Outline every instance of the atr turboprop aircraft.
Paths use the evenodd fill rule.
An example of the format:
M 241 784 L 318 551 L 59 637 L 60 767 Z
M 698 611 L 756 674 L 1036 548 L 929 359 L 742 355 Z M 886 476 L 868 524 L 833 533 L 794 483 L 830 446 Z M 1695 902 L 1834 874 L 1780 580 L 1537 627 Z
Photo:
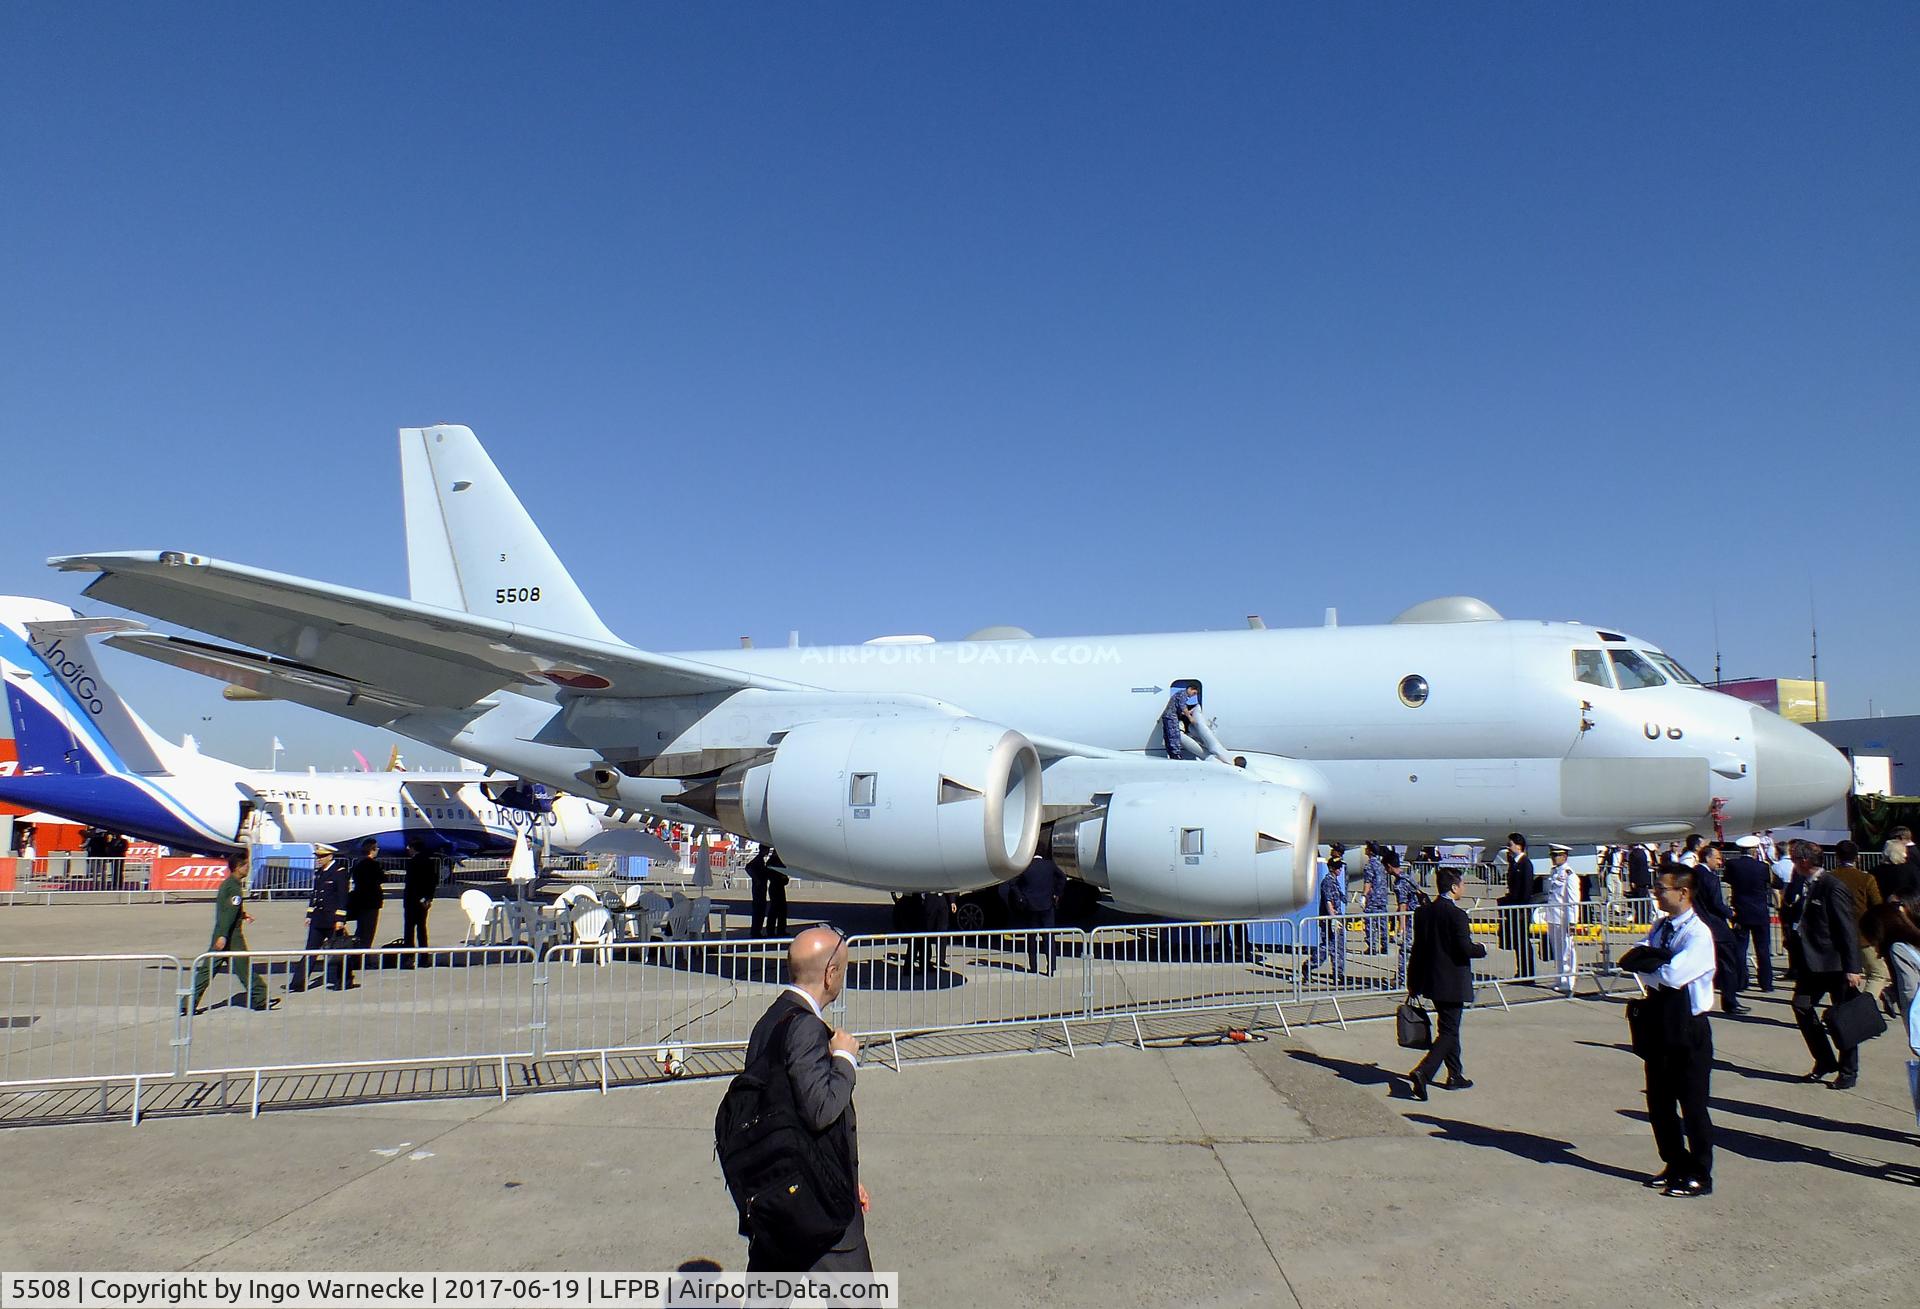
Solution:
M 657 654 L 623 643 L 602 623 L 469 428 L 446 425 L 400 431 L 412 599 L 368 593 L 174 550 L 61 556 L 54 568 L 98 573 L 87 596 L 251 647 L 252 651 L 170 636 L 116 636 L 114 644 L 248 689 L 398 732 L 524 777 L 774 844 L 793 868 L 870 888 L 960 891 L 1016 875 L 1043 843 L 1064 870 L 1138 910 L 1206 917 L 1277 915 L 1307 900 L 1320 837 L 1425 842 L 1519 831 L 1563 841 L 1651 840 L 1723 823 L 1734 831 L 1784 826 L 1834 803 L 1851 783 L 1845 758 L 1804 728 L 1702 686 L 1656 646 L 1626 633 L 1576 622 L 1507 621 L 1479 602 L 1456 598 L 1417 605 L 1386 625 L 1066 638 L 1028 638 Z M 1196 688 L 1211 734 L 1231 761 L 1160 758 L 1160 712 L 1174 685 Z
M 489 781 L 469 773 L 315 773 L 249 770 L 164 741 L 113 691 L 89 645 L 93 635 L 127 629 L 124 619 L 79 619 L 65 606 L 28 598 L 0 596 L 0 663 L 18 756 L 17 770 L 0 779 L 0 800 L 195 853 L 223 854 L 249 842 L 321 842 L 347 848 L 373 838 L 385 853 L 398 853 L 410 843 L 457 858 L 510 851 L 520 831 L 549 848 L 575 850 L 599 840 L 608 830 L 603 808 L 573 796 L 551 797 L 508 779 Z

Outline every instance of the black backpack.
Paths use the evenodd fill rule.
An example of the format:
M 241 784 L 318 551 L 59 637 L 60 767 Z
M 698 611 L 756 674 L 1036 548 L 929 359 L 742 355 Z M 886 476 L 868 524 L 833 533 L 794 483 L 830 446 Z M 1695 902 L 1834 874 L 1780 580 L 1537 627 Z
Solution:
M 825 1252 L 845 1231 L 857 1211 L 856 1184 L 847 1167 L 831 1148 L 825 1132 L 815 1133 L 802 1121 L 787 1070 L 785 1051 L 791 1023 L 800 1014 L 797 1009 L 781 1019 L 760 1058 L 734 1077 L 719 1105 L 715 1122 L 716 1150 L 725 1181 L 739 1211 L 742 1233 L 797 1256 Z

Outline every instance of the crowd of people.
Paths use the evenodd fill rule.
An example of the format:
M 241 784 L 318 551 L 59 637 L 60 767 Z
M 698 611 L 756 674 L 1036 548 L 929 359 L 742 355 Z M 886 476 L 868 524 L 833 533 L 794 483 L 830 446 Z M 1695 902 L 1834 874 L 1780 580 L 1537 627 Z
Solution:
M 313 879 L 306 910 L 304 946 L 288 967 L 287 994 L 298 994 L 310 988 L 310 973 L 318 971 L 325 989 L 346 990 L 359 986 L 354 974 L 364 951 L 376 949 L 376 933 L 386 897 L 386 867 L 380 862 L 378 841 L 364 841 L 353 858 L 329 845 L 316 845 Z M 254 917 L 244 908 L 252 872 L 251 857 L 245 852 L 227 856 L 227 875 L 215 893 L 215 914 L 208 952 L 196 966 L 192 999 L 181 1004 L 182 1012 L 197 1012 L 214 975 L 229 971 L 247 996 L 246 1007 L 260 1011 L 278 1007 L 282 998 L 269 996 L 265 970 L 248 958 L 244 927 Z M 442 879 L 442 862 L 421 844 L 409 845 L 401 891 L 403 921 L 402 938 L 387 945 L 427 949 L 427 918 Z M 396 955 L 396 967 L 411 968 L 419 955 Z
M 1909 831 L 1892 833 L 1878 868 L 1863 870 L 1855 842 L 1838 842 L 1831 870 L 1814 842 L 1793 839 L 1782 851 L 1769 851 L 1758 837 L 1723 844 L 1691 840 L 1665 856 L 1650 880 L 1658 915 L 1644 941 L 1621 958 L 1620 967 L 1639 974 L 1647 995 L 1627 1006 L 1633 1050 L 1643 1060 L 1648 1114 L 1663 1169 L 1646 1180 L 1665 1197 L 1700 1197 L 1713 1191 L 1713 1130 L 1709 1102 L 1714 1053 L 1710 1014 L 1747 1014 L 1738 997 L 1749 986 L 1748 955 L 1756 959 L 1760 993 L 1775 990 L 1770 927 L 1776 912 L 1782 929 L 1793 1018 L 1813 1062 L 1804 1080 L 1845 1091 L 1859 1084 L 1859 1045 L 1885 1029 L 1882 1011 L 1898 1023 L 1916 1059 L 1920 1061 L 1920 868 Z M 1430 999 L 1439 1022 L 1431 1047 L 1405 1079 L 1407 1094 L 1421 1100 L 1444 1065 L 1450 1089 L 1469 1088 L 1461 1053 L 1461 1015 L 1472 994 L 1472 962 L 1486 954 L 1459 905 L 1460 872 L 1445 868 L 1438 873 L 1439 897 L 1414 912 L 1408 997 Z M 1523 837 L 1509 840 L 1509 868 L 1519 880 L 1530 876 Z M 1908 1086 L 1920 1113 L 1920 1079 Z M 1508 896 L 1524 888 L 1517 879 Z

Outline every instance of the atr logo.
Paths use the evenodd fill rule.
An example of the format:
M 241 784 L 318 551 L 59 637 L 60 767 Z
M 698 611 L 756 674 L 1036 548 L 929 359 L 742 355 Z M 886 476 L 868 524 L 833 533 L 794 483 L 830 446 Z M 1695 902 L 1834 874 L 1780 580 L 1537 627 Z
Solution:
M 225 879 L 228 870 L 224 861 L 201 858 L 158 858 L 151 867 L 149 889 L 175 889 L 179 890 L 214 889 Z
M 67 685 L 79 701 L 94 717 L 104 712 L 104 703 L 100 696 L 98 686 L 89 668 L 66 652 L 58 638 L 49 647 L 39 652 L 43 660 Z

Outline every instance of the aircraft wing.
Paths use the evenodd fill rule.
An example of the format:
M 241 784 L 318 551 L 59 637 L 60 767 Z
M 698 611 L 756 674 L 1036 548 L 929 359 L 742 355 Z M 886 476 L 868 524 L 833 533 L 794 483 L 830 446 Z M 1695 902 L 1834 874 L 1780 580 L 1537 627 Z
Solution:
M 638 650 L 632 647 L 546 631 L 457 611 L 179 552 L 110 553 L 54 557 L 48 563 L 59 570 L 100 573 L 85 591 L 88 597 L 282 656 L 271 670 L 277 678 L 323 677 L 399 707 L 464 709 L 505 687 L 556 689 L 621 698 L 679 696 L 756 687 L 773 690 L 807 689 L 798 684 Z

